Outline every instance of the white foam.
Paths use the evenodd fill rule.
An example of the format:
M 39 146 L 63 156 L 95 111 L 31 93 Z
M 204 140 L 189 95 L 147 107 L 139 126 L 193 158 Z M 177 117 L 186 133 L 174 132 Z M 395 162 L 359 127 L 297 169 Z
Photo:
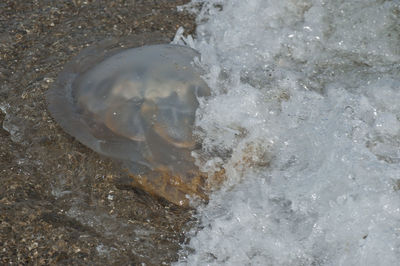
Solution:
M 287 0 L 283 1 L 261 0 L 210 1 L 193 1 L 189 8 L 197 12 L 197 37 L 191 44 L 201 52 L 201 63 L 206 72 L 205 78 L 212 90 L 213 97 L 201 103 L 197 115 L 198 134 L 204 139 L 203 150 L 194 154 L 201 169 L 210 173 L 222 167 L 226 169 L 228 180 L 224 188 L 212 194 L 209 204 L 199 208 L 200 226 L 187 235 L 190 240 L 180 258 L 180 264 L 202 265 L 397 265 L 400 258 L 400 37 L 400 7 L 398 2 L 373 0 L 349 1 Z M 196 9 L 196 2 L 204 2 L 201 9 Z

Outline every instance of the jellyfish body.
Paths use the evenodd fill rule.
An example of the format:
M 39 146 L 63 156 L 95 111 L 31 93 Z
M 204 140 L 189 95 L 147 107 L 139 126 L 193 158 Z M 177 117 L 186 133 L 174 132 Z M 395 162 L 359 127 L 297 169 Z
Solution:
M 196 142 L 192 134 L 198 98 L 210 95 L 209 88 L 200 76 L 199 71 L 193 64 L 193 60 L 198 54 L 195 50 L 183 46 L 168 44 L 160 44 L 126 49 L 116 49 L 99 53 L 98 49 L 85 51 L 66 66 L 53 87 L 47 94 L 47 98 L 51 114 L 64 130 L 86 146 L 99 153 L 123 162 L 132 177 L 132 184 L 179 205 L 187 204 L 187 195 L 194 195 L 204 197 L 204 175 L 198 171 L 191 156 L 191 152 L 196 148 Z

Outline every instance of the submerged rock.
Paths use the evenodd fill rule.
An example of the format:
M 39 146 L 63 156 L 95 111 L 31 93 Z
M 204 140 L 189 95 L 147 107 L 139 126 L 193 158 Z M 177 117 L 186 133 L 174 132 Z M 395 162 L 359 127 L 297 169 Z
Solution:
M 199 97 L 209 96 L 210 90 L 191 61 L 199 54 L 194 50 L 184 46 L 168 44 L 158 44 L 133 48 L 125 48 L 106 45 L 86 49 L 64 68 L 52 89 L 48 91 L 47 98 L 51 114 L 64 130 L 86 146 L 99 153 L 122 162 L 132 178 L 132 185 L 140 187 L 150 193 L 164 198 L 178 205 L 187 205 L 187 195 L 206 198 L 205 188 L 206 176 L 198 170 L 190 153 L 196 148 L 196 141 L 192 135 L 192 131 Z

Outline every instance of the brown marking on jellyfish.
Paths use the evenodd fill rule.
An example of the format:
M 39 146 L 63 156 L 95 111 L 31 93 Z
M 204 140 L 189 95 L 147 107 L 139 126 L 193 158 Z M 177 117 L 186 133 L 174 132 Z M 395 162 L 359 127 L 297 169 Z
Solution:
M 131 185 L 146 191 L 152 195 L 161 197 L 179 206 L 189 207 L 190 197 L 199 199 L 205 202 L 208 202 L 210 192 L 219 189 L 226 180 L 226 176 L 225 169 L 222 169 L 209 176 L 207 174 L 197 170 L 191 171 L 180 175 L 171 173 L 170 169 L 166 166 L 160 166 L 149 174 L 143 175 L 137 175 L 129 173 L 129 175 L 132 179 Z
M 178 141 L 171 138 L 166 129 L 167 129 L 167 125 L 161 124 L 162 123 L 157 123 L 153 125 L 153 127 L 154 131 L 162 138 L 171 144 L 178 148 L 189 149 L 191 149 L 195 147 L 195 143 L 196 144 L 194 140 L 190 141 Z
M 142 189 L 155 196 L 161 197 L 179 206 L 189 207 L 189 197 L 196 197 L 206 201 L 209 199 L 205 189 L 205 184 L 207 176 L 202 173 L 189 173 L 185 176 L 182 175 L 172 174 L 168 167 L 164 167 L 160 166 L 159 168 L 145 175 L 128 174 L 132 179 L 132 186 Z

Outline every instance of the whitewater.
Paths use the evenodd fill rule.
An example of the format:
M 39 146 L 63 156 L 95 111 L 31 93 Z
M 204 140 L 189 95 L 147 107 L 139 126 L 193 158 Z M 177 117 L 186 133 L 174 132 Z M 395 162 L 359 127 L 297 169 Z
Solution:
M 192 46 L 202 54 L 197 62 L 205 71 L 204 78 L 212 90 L 212 97 L 200 100 L 200 107 L 197 112 L 195 134 L 202 142 L 202 149 L 192 154 L 201 170 L 211 174 L 225 168 L 227 180 L 222 188 L 213 192 L 207 205 L 197 206 L 198 225 L 186 234 L 188 241 L 183 247 L 178 264 L 185 265 L 397 265 L 400 260 L 400 2 L 380 0 L 327 1 L 317 0 L 212 0 L 202 1 L 194 0 L 182 8 L 196 14 L 198 27 L 195 38 L 182 36 L 182 29 L 178 31 L 174 42 Z

